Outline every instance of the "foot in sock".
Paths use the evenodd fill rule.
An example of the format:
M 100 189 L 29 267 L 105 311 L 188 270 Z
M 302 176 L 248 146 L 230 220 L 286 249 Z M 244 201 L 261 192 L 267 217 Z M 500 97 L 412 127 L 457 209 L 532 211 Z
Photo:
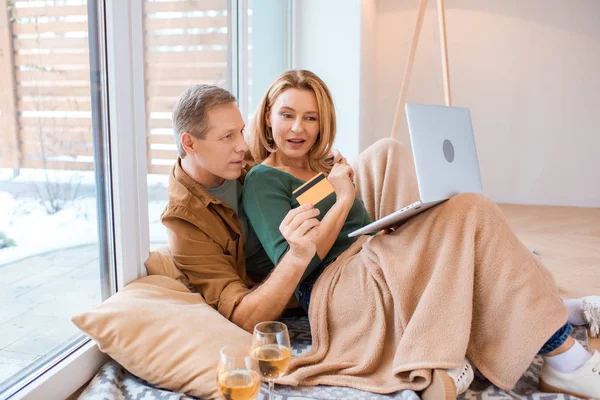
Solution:
M 474 379 L 474 371 L 468 359 L 465 358 L 463 366 L 453 369 L 447 370 L 448 375 L 450 375 L 454 381 L 456 386 L 457 396 L 467 391 L 470 385 Z
M 427 400 L 456 399 L 457 396 L 467 391 L 474 378 L 474 371 L 469 361 L 465 358 L 463 365 L 460 367 L 448 370 L 442 370 L 438 369 L 433 371 L 432 381 L 430 385 L 421 395 L 421 400 Z
M 544 357 L 544 364 L 541 371 L 539 387 L 542 392 L 557 393 L 563 393 L 578 397 L 589 398 L 600 398 L 600 364 L 600 355 L 597 351 L 592 354 L 587 351 L 579 342 L 575 342 L 571 348 L 563 353 L 549 357 Z
M 569 316 L 569 323 L 573 325 L 578 326 L 589 324 L 590 328 L 590 333 L 592 337 L 598 337 L 600 330 L 600 296 L 589 296 L 576 299 L 569 299 L 562 301 L 568 310 Z

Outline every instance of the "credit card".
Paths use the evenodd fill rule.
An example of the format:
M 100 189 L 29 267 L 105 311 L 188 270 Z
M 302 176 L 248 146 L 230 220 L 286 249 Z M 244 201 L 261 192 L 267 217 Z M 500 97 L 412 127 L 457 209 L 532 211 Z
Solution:
M 334 189 L 328 180 L 324 173 L 320 173 L 310 180 L 305 183 L 294 191 L 293 194 L 301 206 L 308 203 L 315 205 L 329 195 L 334 192 Z

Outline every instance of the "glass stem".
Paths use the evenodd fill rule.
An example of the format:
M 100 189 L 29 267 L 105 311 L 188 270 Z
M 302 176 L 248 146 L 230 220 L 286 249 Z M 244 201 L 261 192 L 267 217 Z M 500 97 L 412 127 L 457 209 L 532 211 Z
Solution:
M 269 380 L 268 382 L 269 386 L 269 400 L 273 400 L 274 399 L 273 395 L 274 391 L 274 382 L 273 380 Z

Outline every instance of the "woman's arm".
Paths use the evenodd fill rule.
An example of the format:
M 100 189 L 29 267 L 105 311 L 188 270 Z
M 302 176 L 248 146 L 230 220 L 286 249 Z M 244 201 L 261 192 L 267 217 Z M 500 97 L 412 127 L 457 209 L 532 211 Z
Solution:
M 320 230 L 320 235 L 316 238 L 317 253 L 320 258 L 324 259 L 331 249 L 338 237 L 345 223 L 356 196 L 355 188 L 353 182 L 353 170 L 346 162 L 335 164 L 330 173 L 328 179 L 334 188 L 336 195 L 336 202 L 332 208 L 327 212 L 321 221 Z
M 338 237 L 343 227 L 353 203 L 354 200 L 342 199 L 338 198 L 335 203 L 325 215 L 321 221 L 320 232 L 321 233 L 316 239 L 317 254 L 321 260 L 325 259 Z

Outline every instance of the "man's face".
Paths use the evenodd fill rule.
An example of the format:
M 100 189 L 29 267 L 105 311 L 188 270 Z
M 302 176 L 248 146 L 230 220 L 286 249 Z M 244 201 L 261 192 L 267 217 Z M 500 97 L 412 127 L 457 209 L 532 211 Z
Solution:
M 199 168 L 199 173 L 209 182 L 209 186 L 215 187 L 220 185 L 225 180 L 234 180 L 240 177 L 243 165 L 244 154 L 248 149 L 243 136 L 243 130 L 245 125 L 240 112 L 235 103 L 219 106 L 208 112 L 209 127 L 203 139 L 192 138 L 194 145 L 194 153 L 185 156 L 194 158 L 194 168 Z

